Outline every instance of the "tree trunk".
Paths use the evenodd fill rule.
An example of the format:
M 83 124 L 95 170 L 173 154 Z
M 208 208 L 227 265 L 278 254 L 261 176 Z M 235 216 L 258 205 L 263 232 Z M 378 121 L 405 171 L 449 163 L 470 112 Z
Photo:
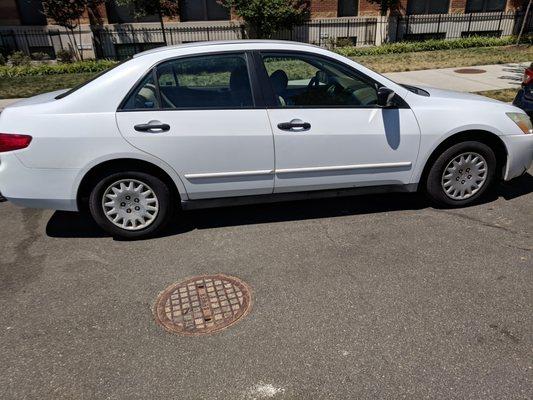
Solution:
M 70 33 L 68 35 L 71 49 L 76 61 L 80 61 L 80 56 L 78 50 L 77 42 L 76 39 L 76 35 L 74 31 L 75 27 L 69 27 L 67 28 Z
M 163 17 L 160 7 L 158 10 L 158 14 L 161 27 L 163 39 L 165 46 L 168 44 L 167 41 L 165 29 L 164 24 Z
M 81 61 L 85 60 L 84 59 L 83 50 L 81 27 L 79 19 L 78 20 L 79 38 L 79 43 L 81 47 L 81 49 L 79 49 L 79 53 Z

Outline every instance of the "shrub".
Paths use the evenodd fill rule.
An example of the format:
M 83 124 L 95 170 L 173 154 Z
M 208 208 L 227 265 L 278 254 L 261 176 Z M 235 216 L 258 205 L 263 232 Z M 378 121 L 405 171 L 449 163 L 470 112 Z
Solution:
M 62 49 L 56 52 L 56 57 L 59 62 L 64 63 L 70 63 L 74 60 L 74 55 L 71 49 Z
M 14 52 L 9 56 L 8 61 L 12 66 L 25 66 L 30 65 L 31 61 L 30 57 L 25 54 L 25 53 L 21 51 L 18 51 Z
M 511 37 L 501 38 L 473 36 L 471 37 L 453 40 L 435 39 L 417 42 L 401 42 L 384 44 L 380 46 L 368 47 L 347 47 L 337 48 L 336 52 L 342 55 L 347 56 L 381 55 L 386 54 L 412 52 L 469 48 L 478 47 L 483 47 L 502 46 L 515 44 L 517 38 Z M 523 37 L 522 43 L 529 44 L 533 44 L 533 36 Z
M 33 60 L 40 61 L 50 60 L 50 56 L 46 53 L 42 52 L 36 52 L 31 54 L 31 57 Z
M 95 73 L 103 71 L 115 65 L 116 61 L 106 60 L 89 60 L 83 61 L 69 63 L 51 64 L 30 65 L 13 67 L 9 66 L 0 66 L 0 78 L 5 77 L 31 76 L 48 75 L 79 73 Z
M 349 38 L 337 38 L 336 43 L 336 47 L 344 47 L 353 46 L 355 45 L 354 40 L 353 40 Z
M 6 64 L 6 60 L 4 56 L 5 55 L 0 54 L 0 66 L 4 66 Z

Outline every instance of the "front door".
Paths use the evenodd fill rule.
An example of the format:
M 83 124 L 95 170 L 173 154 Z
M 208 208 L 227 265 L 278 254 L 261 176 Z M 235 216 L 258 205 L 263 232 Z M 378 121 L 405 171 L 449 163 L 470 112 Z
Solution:
M 173 167 L 180 176 L 191 199 L 264 194 L 272 194 L 274 181 L 274 155 L 272 133 L 266 110 L 255 107 L 256 102 L 249 74 L 247 55 L 243 53 L 222 53 L 172 59 L 158 65 L 135 89 L 117 114 L 117 122 L 122 135 L 134 146 L 161 159 Z
M 391 109 L 384 109 L 377 106 L 377 83 L 335 60 L 305 53 L 283 52 L 260 52 L 271 88 L 276 105 L 268 110 L 274 136 L 275 148 L 275 192 L 284 192 L 365 186 L 406 184 L 410 182 L 412 167 L 417 156 L 420 136 L 419 128 L 413 113 L 406 105 Z

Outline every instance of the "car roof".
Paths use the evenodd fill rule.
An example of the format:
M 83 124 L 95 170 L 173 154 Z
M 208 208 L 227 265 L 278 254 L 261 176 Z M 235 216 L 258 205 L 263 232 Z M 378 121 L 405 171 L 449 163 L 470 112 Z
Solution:
M 317 46 L 305 43 L 292 41 L 276 40 L 267 40 L 245 39 L 239 40 L 211 41 L 195 42 L 189 43 L 170 46 L 165 46 L 159 47 L 135 54 L 133 57 L 136 58 L 142 56 L 175 49 L 191 48 L 198 47 L 222 45 L 244 45 L 242 46 L 257 44 L 261 44 L 266 45 L 271 44 L 296 45 L 304 47 L 309 47 L 316 48 Z

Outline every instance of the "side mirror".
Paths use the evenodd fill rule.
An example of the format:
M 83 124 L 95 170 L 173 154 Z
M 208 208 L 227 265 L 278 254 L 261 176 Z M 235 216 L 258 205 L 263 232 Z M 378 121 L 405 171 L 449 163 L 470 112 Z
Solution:
M 381 107 L 386 108 L 390 108 L 395 106 L 395 104 L 393 100 L 395 95 L 395 93 L 393 90 L 386 87 L 380 87 L 377 92 L 377 104 Z

